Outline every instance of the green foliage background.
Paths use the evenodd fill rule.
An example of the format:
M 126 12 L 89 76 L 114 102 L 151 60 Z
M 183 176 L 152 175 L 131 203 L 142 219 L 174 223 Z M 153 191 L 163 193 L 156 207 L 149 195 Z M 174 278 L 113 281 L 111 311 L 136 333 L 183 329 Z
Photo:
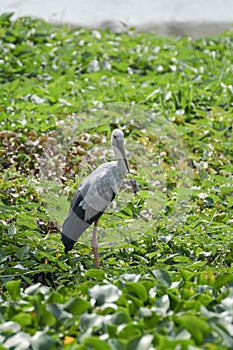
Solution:
M 0 213 L 1 246 L 0 251 L 1 274 L 0 349 L 126 349 L 185 349 L 233 349 L 233 283 L 232 266 L 233 248 L 232 229 L 233 183 L 232 174 L 233 140 L 232 133 L 233 111 L 233 35 L 230 30 L 218 37 L 194 40 L 187 38 L 163 38 L 151 33 L 136 33 L 132 30 L 122 33 L 112 33 L 107 30 L 97 32 L 79 28 L 58 27 L 30 18 L 22 18 L 13 23 L 10 14 L 0 16 L 0 118 L 1 122 L 0 145 L 1 168 Z M 152 112 L 159 113 L 172 123 L 185 143 L 190 155 L 190 165 L 193 169 L 193 188 L 189 211 L 183 223 L 168 235 L 164 226 L 164 219 L 175 202 L 171 196 L 162 217 L 156 221 L 143 221 L 143 229 L 139 238 L 119 247 L 102 249 L 100 255 L 102 270 L 94 269 L 90 247 L 79 243 L 69 256 L 64 255 L 59 233 L 54 222 L 50 222 L 40 197 L 34 188 L 39 169 L 38 158 L 43 153 L 46 142 L 56 139 L 54 132 L 58 124 L 78 115 L 79 111 L 112 102 L 142 105 Z M 104 137 L 109 137 L 112 125 L 88 125 L 88 119 L 84 121 L 91 140 L 79 139 L 77 152 L 70 150 L 64 182 L 68 198 L 76 188 L 75 177 L 83 158 Z M 160 155 L 171 190 L 177 184 L 168 155 L 163 153 L 155 135 L 148 130 L 140 130 L 133 122 L 128 126 L 121 122 L 128 139 L 132 138 Z M 120 212 L 118 218 L 123 224 L 126 219 L 138 220 L 146 202 L 140 190 L 126 211 Z M 104 217 L 100 224 L 104 228 L 109 225 Z M 142 186 L 144 179 L 139 176 L 138 181 Z

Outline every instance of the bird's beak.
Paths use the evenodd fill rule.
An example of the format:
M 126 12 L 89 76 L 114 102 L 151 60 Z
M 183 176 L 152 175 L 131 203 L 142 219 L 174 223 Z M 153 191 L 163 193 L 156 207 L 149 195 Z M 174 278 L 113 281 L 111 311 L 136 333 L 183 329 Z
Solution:
M 118 141 L 117 146 L 119 150 L 122 155 L 122 157 L 124 161 L 127 171 L 130 173 L 130 171 L 128 161 L 126 157 L 124 146 L 120 143 Z
M 128 158 L 124 158 L 124 160 L 128 173 L 130 173 L 129 165 L 127 159 Z
M 128 173 L 130 173 L 128 160 L 125 158 L 124 159 L 126 168 L 128 171 Z

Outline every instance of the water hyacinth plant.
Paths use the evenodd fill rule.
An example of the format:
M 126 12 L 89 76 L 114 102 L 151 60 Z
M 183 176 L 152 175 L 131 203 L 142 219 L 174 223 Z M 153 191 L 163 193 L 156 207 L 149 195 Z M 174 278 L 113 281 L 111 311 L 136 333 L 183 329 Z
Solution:
M 112 33 L 108 30 L 94 31 L 86 29 L 52 25 L 39 20 L 23 17 L 12 23 L 10 14 L 0 15 L 0 111 L 0 168 L 0 223 L 1 235 L 0 258 L 1 268 L 0 349 L 70 349 L 117 349 L 130 350 L 197 349 L 224 350 L 233 348 L 233 264 L 232 216 L 233 98 L 232 78 L 233 74 L 233 33 L 228 31 L 219 36 L 201 39 L 161 37 L 152 33 L 137 33 L 130 29 L 124 33 Z M 136 180 L 138 188 L 134 195 L 129 182 L 125 182 L 118 199 L 101 218 L 101 227 L 99 231 L 101 271 L 94 267 L 90 244 L 83 238 L 67 256 L 60 241 L 60 227 L 78 183 L 99 164 L 113 159 L 108 142 L 112 130 L 118 126 L 124 131 L 132 175 L 127 180 Z

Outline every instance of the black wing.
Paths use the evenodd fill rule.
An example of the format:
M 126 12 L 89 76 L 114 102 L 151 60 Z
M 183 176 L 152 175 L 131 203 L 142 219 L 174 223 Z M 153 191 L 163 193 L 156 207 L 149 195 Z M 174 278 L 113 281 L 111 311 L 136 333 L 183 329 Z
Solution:
M 87 191 L 82 191 L 82 194 L 78 188 L 74 196 L 71 204 L 68 218 L 65 221 L 62 227 L 62 234 L 61 239 L 65 247 L 65 251 L 66 253 L 72 249 L 75 243 L 85 230 L 95 221 L 99 219 L 106 209 L 107 207 L 98 212 L 90 218 L 85 220 L 85 210 L 81 205 Z M 115 194 L 113 191 L 111 202 L 115 198 Z

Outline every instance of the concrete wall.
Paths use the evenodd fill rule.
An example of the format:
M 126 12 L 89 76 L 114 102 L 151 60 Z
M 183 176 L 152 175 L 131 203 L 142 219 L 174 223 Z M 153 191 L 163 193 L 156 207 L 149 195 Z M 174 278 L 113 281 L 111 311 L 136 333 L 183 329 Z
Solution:
M 58 23 L 68 23 L 72 25 L 96 28 L 110 27 L 114 30 L 123 30 L 125 25 L 138 27 L 141 30 L 153 29 L 163 34 L 190 34 L 194 36 L 213 34 L 219 33 L 225 29 L 231 27 L 233 23 L 233 0 L 65 0 L 0 0 L 0 13 L 9 12 L 15 12 L 15 17 L 28 15 L 45 19 L 46 21 Z

